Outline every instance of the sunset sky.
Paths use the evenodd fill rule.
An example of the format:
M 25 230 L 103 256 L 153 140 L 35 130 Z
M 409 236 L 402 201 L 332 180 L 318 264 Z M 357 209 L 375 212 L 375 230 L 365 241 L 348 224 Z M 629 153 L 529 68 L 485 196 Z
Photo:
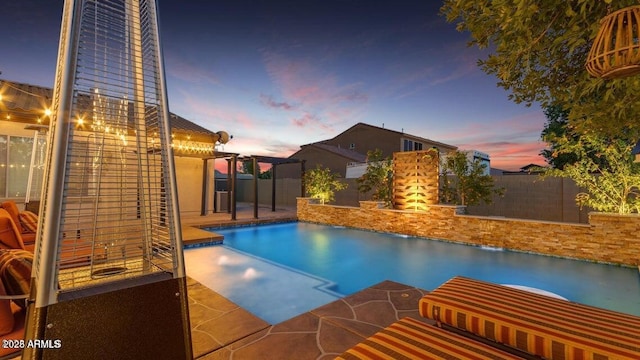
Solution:
M 475 63 L 487 54 L 466 46 L 468 34 L 459 33 L 438 14 L 440 1 L 319 0 L 291 1 L 208 0 L 196 1 L 159 0 L 160 28 L 165 61 L 170 110 L 212 131 L 224 130 L 235 136 L 223 149 L 245 155 L 289 156 L 302 145 L 331 138 L 358 122 L 363 122 L 490 154 L 492 167 L 514 171 L 530 163 L 544 164 L 544 159 L 537 154 L 546 146 L 539 139 L 546 119 L 538 106 L 527 107 L 510 102 L 506 91 L 496 86 L 496 79 L 483 73 Z M 0 67 L 1 79 L 53 87 L 63 0 L 22 0 L 5 3 L 0 16 L 0 32 L 3 46 Z

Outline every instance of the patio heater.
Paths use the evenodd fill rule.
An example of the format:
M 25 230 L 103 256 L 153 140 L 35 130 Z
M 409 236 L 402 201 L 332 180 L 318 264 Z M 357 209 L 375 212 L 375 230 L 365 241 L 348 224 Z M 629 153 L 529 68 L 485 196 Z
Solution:
M 37 213 L 39 212 L 39 203 L 41 198 L 42 182 L 44 179 L 44 164 L 46 149 L 46 141 L 48 126 L 46 125 L 27 125 L 25 129 L 34 131 L 33 143 L 25 199 L 25 209 Z
M 41 341 L 41 345 L 25 349 L 23 357 L 29 359 L 121 358 L 192 359 L 187 296 L 175 175 L 162 55 L 159 38 L 156 0 L 66 0 L 64 4 L 43 188 L 30 300 L 28 310 L 25 339 Z

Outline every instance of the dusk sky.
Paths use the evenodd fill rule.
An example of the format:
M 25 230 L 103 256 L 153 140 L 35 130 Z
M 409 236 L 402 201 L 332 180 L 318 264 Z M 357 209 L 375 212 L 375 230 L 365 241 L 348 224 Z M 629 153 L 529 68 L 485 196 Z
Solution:
M 539 140 L 546 118 L 536 105 L 529 108 L 508 101 L 508 92 L 496 86 L 497 79 L 482 72 L 476 65 L 477 59 L 487 56 L 475 48 L 467 48 L 468 34 L 459 33 L 438 14 L 441 2 L 427 0 L 415 1 L 340 0 L 270 1 L 189 1 L 159 0 L 160 29 L 166 70 L 170 111 L 213 131 L 224 130 L 235 136 L 222 150 L 243 155 L 288 156 L 305 144 L 331 138 L 359 122 L 387 128 L 458 146 L 462 149 L 483 151 L 490 155 L 492 167 L 514 171 L 530 163 L 545 164 L 538 154 L 546 145 Z M 1 79 L 53 87 L 63 0 L 22 0 L 5 2 L 0 17 L 0 33 L 3 39 L 0 60 Z

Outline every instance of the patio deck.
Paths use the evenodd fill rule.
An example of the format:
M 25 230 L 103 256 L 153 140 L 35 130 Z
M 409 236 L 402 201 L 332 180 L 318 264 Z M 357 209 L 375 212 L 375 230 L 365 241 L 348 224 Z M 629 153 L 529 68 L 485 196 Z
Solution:
M 188 278 L 189 309 L 192 333 L 192 344 L 195 359 L 210 360 L 235 359 L 331 359 L 378 331 L 403 317 L 409 316 L 428 322 L 418 315 L 418 301 L 427 291 L 390 281 L 383 282 L 354 294 L 335 301 L 278 324 L 270 324 L 193 279 Z M 253 204 L 238 204 L 236 220 L 231 220 L 229 213 L 214 213 L 203 216 L 195 215 L 181 217 L 184 244 L 210 243 L 221 242 L 223 237 L 201 229 L 207 227 L 259 224 L 297 220 L 295 207 L 287 208 L 278 207 L 274 213 L 270 207 L 259 207 L 258 219 L 253 218 Z
M 277 207 L 275 212 L 271 210 L 271 206 L 258 206 L 258 218 L 254 218 L 254 213 L 253 204 L 243 203 L 238 203 L 236 209 L 236 220 L 231 220 L 231 214 L 226 212 L 210 213 L 205 215 L 193 214 L 181 216 L 183 244 L 190 245 L 204 243 L 213 243 L 222 242 L 222 236 L 200 229 L 210 227 L 241 226 L 272 223 L 276 222 L 297 221 L 296 207 Z
M 275 325 L 270 325 L 237 305 L 192 279 L 188 279 L 189 306 L 193 352 L 195 359 L 210 360 L 235 359 L 332 359 L 356 344 L 403 317 L 409 316 L 429 323 L 430 321 L 419 316 L 418 309 L 418 301 L 427 291 L 390 281 L 385 281 L 371 287 Z

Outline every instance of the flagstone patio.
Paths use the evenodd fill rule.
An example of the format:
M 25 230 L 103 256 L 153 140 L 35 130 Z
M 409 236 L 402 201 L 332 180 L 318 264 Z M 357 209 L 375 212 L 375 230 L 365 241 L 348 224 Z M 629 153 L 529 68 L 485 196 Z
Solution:
M 189 308 L 192 332 L 193 358 L 210 360 L 228 359 L 331 359 L 390 324 L 407 316 L 429 322 L 418 315 L 418 301 L 427 291 L 391 281 L 383 282 L 275 325 L 269 324 L 194 280 L 188 279 Z

